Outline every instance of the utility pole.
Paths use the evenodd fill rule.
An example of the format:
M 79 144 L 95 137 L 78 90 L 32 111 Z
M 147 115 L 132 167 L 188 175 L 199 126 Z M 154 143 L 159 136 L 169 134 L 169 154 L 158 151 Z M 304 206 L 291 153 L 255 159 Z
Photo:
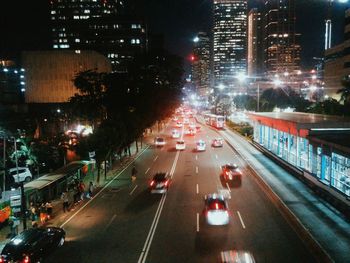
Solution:
M 260 85 L 258 82 L 257 91 L 257 112 L 259 112 L 260 98 Z

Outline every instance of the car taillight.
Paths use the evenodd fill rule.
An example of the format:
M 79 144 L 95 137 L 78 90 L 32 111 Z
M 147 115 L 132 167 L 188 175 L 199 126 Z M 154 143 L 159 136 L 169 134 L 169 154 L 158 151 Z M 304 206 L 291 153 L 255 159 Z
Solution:
M 168 186 L 169 180 L 168 180 L 166 181 L 165 182 L 165 186 Z
M 3 257 L 0 257 L 0 263 L 4 263 L 5 261 Z
M 153 186 L 155 182 L 154 181 L 153 179 L 150 184 L 150 186 Z
M 30 263 L 30 259 L 29 256 L 25 256 L 23 259 L 22 263 Z

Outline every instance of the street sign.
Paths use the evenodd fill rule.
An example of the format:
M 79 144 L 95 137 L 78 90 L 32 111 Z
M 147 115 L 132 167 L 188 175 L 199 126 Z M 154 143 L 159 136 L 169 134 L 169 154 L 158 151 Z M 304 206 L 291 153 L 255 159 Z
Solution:
M 95 151 L 91 152 L 89 152 L 89 157 L 91 158 L 95 157 Z
M 21 207 L 12 207 L 11 209 L 13 213 L 21 212 Z
M 21 206 L 21 195 L 14 195 L 10 197 L 10 206 L 13 207 Z

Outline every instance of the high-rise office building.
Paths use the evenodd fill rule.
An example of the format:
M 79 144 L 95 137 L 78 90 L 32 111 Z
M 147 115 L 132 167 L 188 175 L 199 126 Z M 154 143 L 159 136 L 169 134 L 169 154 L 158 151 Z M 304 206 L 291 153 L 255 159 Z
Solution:
M 203 32 L 199 32 L 197 36 L 194 39 L 193 57 L 192 66 L 192 79 L 195 86 L 198 90 L 201 95 L 205 95 L 209 91 L 210 77 L 210 39 L 207 33 Z
M 301 48 L 299 42 L 300 34 L 296 32 L 295 0 L 265 0 L 265 32 L 264 36 L 265 48 L 265 66 L 268 74 L 273 75 L 281 73 L 292 73 L 298 71 L 300 68 L 300 54 Z
M 126 14 L 123 0 L 106 0 L 102 1 L 90 0 L 82 0 L 78 1 L 72 0 L 63 0 L 59 1 L 51 1 L 51 6 L 50 11 L 52 30 L 52 45 L 53 49 L 65 49 L 74 50 L 78 53 L 82 50 L 93 50 L 99 52 L 111 60 L 113 71 L 125 70 L 124 64 L 137 54 L 145 51 L 147 43 L 146 36 L 146 27 L 142 20 Z
M 255 76 L 261 74 L 263 71 L 263 29 L 262 16 L 258 9 L 254 8 L 255 9 L 251 9 L 248 15 L 248 53 L 247 58 L 248 72 L 248 76 Z
M 215 86 L 221 83 L 225 85 L 230 86 L 234 83 L 237 75 L 242 74 L 246 74 L 247 62 L 247 0 L 214 0 L 214 6 L 213 10 L 214 14 L 213 37 L 213 66 L 215 82 Z

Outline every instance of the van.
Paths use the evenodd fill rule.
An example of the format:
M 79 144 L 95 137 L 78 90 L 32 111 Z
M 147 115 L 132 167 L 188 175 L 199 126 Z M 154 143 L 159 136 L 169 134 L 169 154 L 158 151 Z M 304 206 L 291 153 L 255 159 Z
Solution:
M 9 175 L 15 179 L 13 180 L 17 183 L 22 182 L 28 182 L 32 180 L 32 175 L 30 169 L 26 167 L 18 167 L 18 176 L 17 173 L 17 168 L 12 168 L 8 170 Z

